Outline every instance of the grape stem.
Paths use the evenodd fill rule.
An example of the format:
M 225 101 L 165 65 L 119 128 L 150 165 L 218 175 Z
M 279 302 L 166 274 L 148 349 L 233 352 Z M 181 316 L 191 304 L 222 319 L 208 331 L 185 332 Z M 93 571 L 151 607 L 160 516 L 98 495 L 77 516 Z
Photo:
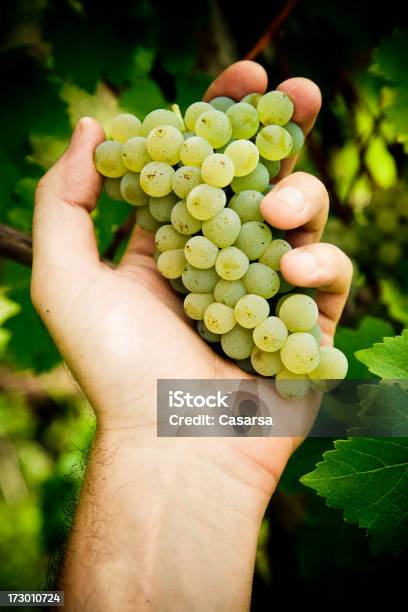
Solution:
M 182 126 L 182 132 L 186 132 L 186 128 L 183 117 L 178 104 L 172 104 L 171 106 L 171 110 L 176 114 L 180 121 Z
M 269 25 L 265 32 L 258 40 L 251 50 L 244 57 L 245 60 L 253 60 L 259 56 L 268 46 L 276 33 L 277 33 L 288 18 L 295 7 L 296 7 L 300 0 L 289 0 L 287 2 Z

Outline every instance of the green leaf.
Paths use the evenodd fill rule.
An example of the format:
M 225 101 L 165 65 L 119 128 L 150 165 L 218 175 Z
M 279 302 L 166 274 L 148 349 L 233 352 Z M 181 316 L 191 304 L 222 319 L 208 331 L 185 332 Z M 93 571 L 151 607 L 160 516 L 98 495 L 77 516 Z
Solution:
M 367 366 L 370 372 L 384 379 L 399 380 L 408 380 L 408 329 L 403 331 L 401 336 L 389 337 L 385 337 L 383 343 L 375 343 L 372 348 L 361 350 L 355 353 L 356 358 Z
M 314 468 L 316 464 L 322 457 L 323 452 L 329 449 L 332 445 L 332 440 L 328 438 L 309 437 L 304 440 L 304 441 L 293 454 L 289 460 L 283 473 L 279 481 L 279 489 L 287 493 L 305 492 L 305 487 L 301 484 L 300 479 L 305 473 Z
M 158 108 L 168 108 L 168 103 L 158 85 L 152 80 L 148 78 L 137 78 L 127 90 L 125 90 L 120 99 L 121 106 L 126 110 L 135 114 L 141 119 L 143 118 L 151 111 Z
M 390 316 L 404 325 L 408 327 L 408 296 L 403 294 L 393 282 L 382 278 L 379 283 L 380 284 L 381 300 L 386 306 Z
M 302 483 L 316 490 L 319 495 L 326 498 L 327 506 L 344 509 L 344 519 L 348 522 L 355 523 L 368 530 L 371 547 L 374 553 L 401 552 L 408 544 L 408 514 L 406 510 L 406 500 L 408 496 L 408 438 L 393 439 L 355 438 L 347 440 L 339 440 L 335 442 L 335 450 L 324 453 L 324 461 L 318 464 L 315 470 L 301 479 Z
M 71 126 L 74 127 L 81 118 L 85 116 L 90 116 L 97 120 L 109 134 L 110 124 L 114 117 L 121 112 L 120 110 L 117 98 L 109 87 L 102 83 L 98 83 L 93 93 L 90 93 L 78 86 L 66 83 L 62 88 L 60 93 L 61 99 L 67 103 Z
M 349 362 L 349 370 L 346 378 L 357 380 L 370 378 L 366 368 L 354 357 L 357 350 L 371 347 L 374 342 L 379 342 L 386 336 L 394 335 L 394 331 L 390 323 L 378 318 L 367 316 L 360 323 L 358 329 L 353 329 L 341 326 L 338 330 L 335 337 L 335 346 L 344 352 Z
M 362 426 L 358 426 L 349 430 L 350 435 L 395 437 L 408 436 L 408 392 L 398 384 L 390 384 L 384 381 L 380 384 L 374 385 L 360 385 L 358 391 L 360 402 L 361 410 L 358 415 Z

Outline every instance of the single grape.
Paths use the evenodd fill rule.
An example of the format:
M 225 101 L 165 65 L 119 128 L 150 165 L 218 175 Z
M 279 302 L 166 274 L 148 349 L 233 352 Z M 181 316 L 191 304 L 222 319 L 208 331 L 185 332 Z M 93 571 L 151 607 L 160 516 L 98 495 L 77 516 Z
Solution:
M 225 113 L 228 109 L 228 108 L 234 104 L 235 104 L 235 102 L 232 98 L 224 96 L 219 96 L 214 98 L 210 101 L 210 105 L 217 110 Z
M 194 166 L 182 166 L 176 170 L 172 182 L 173 190 L 178 197 L 182 199 L 185 199 L 193 188 L 197 186 L 201 183 L 201 176 L 200 169 Z
M 181 120 L 177 114 L 170 110 L 166 109 L 156 109 L 148 114 L 145 118 L 142 123 L 142 135 L 147 137 L 152 130 L 157 127 L 165 125 L 170 125 L 178 129 L 182 132 L 185 131 Z
M 168 195 L 160 197 L 150 197 L 149 204 L 149 208 L 152 215 L 156 220 L 162 223 L 169 223 L 171 220 L 171 212 L 177 201 L 176 197 L 173 193 L 169 193 Z
M 315 339 L 311 334 L 304 332 L 296 332 L 289 335 L 285 343 L 280 350 L 280 356 L 285 367 L 290 371 L 297 374 L 307 374 L 316 368 L 319 363 L 319 348 Z M 280 309 L 280 315 L 282 314 L 282 310 L 286 302 L 286 300 Z
M 232 181 L 234 174 L 234 165 L 230 158 L 223 154 L 216 153 L 207 157 L 203 162 L 201 168 L 201 176 L 203 181 L 209 185 L 217 187 L 226 187 Z
M 252 336 L 252 331 L 244 328 L 239 325 L 235 325 L 233 329 L 228 332 L 223 334 L 221 338 L 221 345 L 225 354 L 231 358 L 236 359 L 243 359 L 248 358 L 251 354 L 254 344 Z
M 188 237 L 181 234 L 171 225 L 162 225 L 157 231 L 155 235 L 155 243 L 157 248 L 162 252 L 169 250 L 182 249 L 185 245 L 188 239 Z
M 280 91 L 274 90 L 276 91 L 271 91 L 262 96 L 258 103 L 257 108 L 258 114 L 261 121 L 264 125 L 275 124 L 273 125 L 283 126 L 289 122 L 294 112 L 294 106 L 292 101 L 288 95 Z
M 252 221 L 256 221 L 260 222 L 264 221 L 263 217 L 260 211 L 260 204 L 264 196 L 260 192 L 253 190 L 245 190 L 233 196 L 227 205 L 238 214 L 242 224 Z
M 281 306 L 279 312 L 279 316 L 285 324 L 290 332 L 301 332 L 308 331 L 317 323 L 318 317 L 318 308 L 313 298 L 303 294 L 293 294 L 286 299 Z
M 122 178 L 120 182 L 120 189 L 123 199 L 130 204 L 137 206 L 147 206 L 149 203 L 149 198 L 147 194 L 142 190 L 140 183 L 140 175 L 132 172 L 127 172 Z
M 169 279 L 175 279 L 181 277 L 186 263 L 186 261 L 184 253 L 184 249 L 179 249 L 175 250 L 162 252 L 157 261 L 157 267 L 160 273 L 165 277 Z
M 227 110 L 226 114 L 231 123 L 232 129 L 232 139 L 248 139 L 255 135 L 259 127 L 259 119 L 257 111 L 252 105 L 242 102 L 231 105 Z
M 193 266 L 200 269 L 205 269 L 212 268 L 215 264 L 219 250 L 212 242 L 203 236 L 194 236 L 188 240 L 185 246 L 185 256 L 188 262 Z
M 276 316 L 279 316 L 280 308 L 285 300 L 289 297 L 291 297 L 288 295 L 284 295 L 280 297 L 276 304 L 275 308 L 275 312 Z
M 324 391 L 334 387 L 326 381 L 333 380 L 339 381 L 344 379 L 347 373 L 348 367 L 347 357 L 337 348 L 330 346 L 325 346 L 319 348 L 319 364 L 315 369 L 308 373 L 309 378 L 318 384 Z
M 274 179 L 279 173 L 281 166 L 281 161 L 279 160 L 270 160 L 263 158 L 265 157 L 260 157 L 260 163 L 261 163 L 265 166 L 268 171 L 270 180 Z M 270 185 L 271 189 L 274 187 Z
M 268 352 L 273 352 L 278 350 L 282 347 L 286 340 L 288 335 L 288 331 L 284 323 L 276 316 L 269 316 L 253 330 L 253 338 L 256 345 L 262 350 Z
M 310 388 L 310 381 L 303 374 L 296 374 L 284 368 L 282 368 L 277 374 L 275 380 L 275 387 L 277 392 L 283 397 L 287 399 L 301 399 L 306 395 Z
M 203 221 L 209 219 L 214 216 L 223 209 L 226 203 L 226 196 L 224 191 L 220 188 L 204 184 L 201 184 L 196 187 L 188 194 L 186 204 L 190 214 L 197 219 Z
M 202 294 L 198 293 L 190 293 L 185 297 L 184 304 L 184 310 L 188 317 L 195 320 L 204 320 L 204 315 L 207 309 L 214 301 L 213 296 L 207 293 Z
M 199 334 L 202 338 L 208 342 L 213 343 L 215 343 L 220 342 L 221 338 L 220 334 L 216 334 L 207 329 L 203 320 L 199 320 L 197 323 L 197 330 Z
M 169 279 L 170 284 L 175 291 L 183 295 L 188 295 L 189 291 L 184 285 L 181 278 L 179 277 L 174 279 Z M 159 254 L 160 257 L 160 251 L 156 250 Z
M 120 186 L 121 178 L 112 178 L 106 177 L 104 180 L 104 187 L 105 191 L 110 198 L 117 201 L 123 201 L 123 197 L 121 193 Z
M 256 110 L 257 108 L 258 103 L 262 96 L 262 94 L 256 93 L 250 93 L 246 95 L 239 101 L 244 103 L 251 104 Z
M 214 333 L 220 334 L 224 334 L 228 332 L 237 324 L 234 315 L 234 310 L 226 305 L 214 302 L 208 306 L 204 316 L 204 322 L 208 330 Z
M 153 160 L 158 162 L 162 162 L 170 165 L 174 165 L 180 161 L 180 150 L 184 140 L 183 136 L 180 130 L 171 125 L 162 125 L 155 128 L 149 133 L 146 143 L 148 153 Z
M 247 293 L 250 293 L 258 295 L 266 299 L 269 299 L 277 293 L 279 289 L 280 281 L 278 274 L 270 268 L 262 263 L 257 262 L 250 264 L 248 269 L 242 280 Z
M 281 370 L 283 366 L 278 351 L 274 352 L 268 352 L 261 350 L 259 347 L 255 346 L 254 347 L 251 354 L 251 363 L 256 373 L 260 374 L 263 376 L 270 377 L 274 376 Z
M 258 132 L 256 139 L 256 145 L 262 157 L 272 161 L 279 160 L 288 157 L 291 152 L 292 146 L 292 137 L 286 129 L 277 125 L 268 125 Z
M 122 148 L 122 159 L 125 166 L 132 171 L 140 173 L 146 164 L 152 161 L 152 159 L 148 153 L 146 143 L 147 143 L 146 138 L 139 136 L 132 138 L 125 142 Z
M 240 250 L 234 246 L 230 246 L 221 250 L 218 255 L 215 267 L 217 272 L 220 277 L 226 280 L 232 281 L 241 279 L 246 272 L 249 266 L 249 261 L 247 256 Z
M 131 138 L 137 136 L 141 135 L 141 121 L 135 116 L 131 114 L 124 113 L 119 115 L 114 118 L 111 124 L 111 135 L 112 139 L 120 142 L 124 143 Z
M 286 131 L 288 131 L 292 139 L 292 146 L 291 151 L 289 157 L 291 157 L 299 153 L 303 146 L 305 141 L 305 137 L 303 132 L 300 126 L 293 122 L 288 122 L 284 127 Z
M 202 229 L 202 234 L 220 248 L 224 248 L 232 245 L 239 235 L 241 227 L 241 222 L 237 213 L 233 210 L 229 208 L 224 208 L 222 211 L 210 219 L 203 222 Z
M 187 139 L 186 139 L 180 149 L 180 157 L 183 164 L 190 166 L 200 167 L 206 158 L 214 153 L 213 148 L 207 140 L 198 136 L 193 136 Z
M 248 358 L 240 360 L 236 360 L 236 365 L 242 370 L 248 373 L 252 374 L 256 374 L 256 372 L 253 367 L 251 361 L 251 357 L 248 357 Z
M 230 143 L 225 149 L 225 155 L 231 159 L 234 169 L 234 176 L 239 177 L 246 176 L 252 172 L 257 166 L 259 159 L 259 152 L 255 144 L 250 141 L 240 139 L 242 140 L 236 140 Z
M 239 177 L 234 177 L 234 178 L 231 184 L 231 188 L 235 193 L 239 193 L 246 190 L 253 190 L 258 191 L 262 193 L 266 190 L 269 184 L 269 174 L 266 168 L 260 163 L 258 163 L 254 170 L 245 176 Z
M 265 320 L 268 316 L 270 311 L 268 302 L 263 298 L 257 295 L 249 294 L 242 297 L 237 303 L 234 309 L 235 318 L 239 324 L 243 327 L 250 329 L 254 328 Z
M 215 149 L 223 146 L 231 139 L 232 131 L 231 123 L 228 118 L 224 113 L 214 109 L 202 113 L 197 120 L 195 126 L 196 135 L 206 139 Z
M 216 285 L 219 280 L 219 277 L 214 268 L 204 269 L 199 269 L 192 266 L 191 264 L 187 263 L 184 269 L 182 276 L 184 286 L 192 293 L 213 293 Z
M 115 141 L 109 140 L 104 142 L 103 142 L 96 147 L 94 155 L 94 161 L 97 171 L 105 177 L 114 178 L 122 177 L 127 171 L 127 169 L 123 163 L 122 158 L 122 143 Z
M 186 235 L 191 235 L 195 234 L 200 231 L 202 226 L 202 222 L 194 217 L 190 214 L 187 208 L 186 202 L 183 200 L 178 202 L 174 206 L 171 212 L 171 223 L 179 233 Z
M 272 240 L 272 234 L 270 228 L 264 223 L 256 222 L 252 222 L 244 223 L 241 228 L 239 235 L 235 243 L 235 246 L 246 254 L 249 260 L 253 260 L 258 259 Z
M 244 286 L 241 280 L 231 281 L 223 279 L 219 279 L 214 288 L 214 297 L 217 302 L 222 303 L 232 308 L 234 308 L 239 299 L 247 294 Z
M 187 109 L 184 117 L 184 121 L 186 126 L 189 131 L 194 131 L 196 121 L 201 114 L 206 111 L 214 109 L 209 103 L 207 103 L 202 101 L 198 101 L 190 105 Z
M 280 239 L 275 239 L 269 244 L 259 258 L 259 262 L 268 266 L 273 270 L 278 271 L 280 270 L 280 261 L 282 256 L 286 253 L 292 249 L 291 245 L 284 240 Z
M 140 175 L 140 183 L 143 190 L 149 195 L 153 197 L 161 197 L 169 194 L 172 190 L 172 181 L 175 171 L 171 166 L 162 162 L 151 162 L 145 165 Z
M 136 211 L 136 222 L 143 230 L 151 233 L 155 233 L 160 227 L 160 223 L 152 217 L 151 212 L 150 214 L 149 206 L 144 206 L 142 207 L 138 207 Z

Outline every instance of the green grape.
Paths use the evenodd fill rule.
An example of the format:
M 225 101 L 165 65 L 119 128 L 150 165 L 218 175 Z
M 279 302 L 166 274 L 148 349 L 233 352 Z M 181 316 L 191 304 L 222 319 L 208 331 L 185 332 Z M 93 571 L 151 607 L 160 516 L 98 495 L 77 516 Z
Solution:
M 267 266 L 259 262 L 250 264 L 248 270 L 244 276 L 242 281 L 247 292 L 258 295 L 266 299 L 269 299 L 277 293 L 279 289 L 280 280 L 278 274 Z
M 180 150 L 180 157 L 183 164 L 190 166 L 200 167 L 206 158 L 214 153 L 213 148 L 207 140 L 198 136 L 193 136 L 185 140 Z
M 156 264 L 157 264 L 158 259 L 160 256 L 161 252 L 155 247 L 154 246 L 153 257 L 153 258 Z
M 174 165 L 180 161 L 180 150 L 184 140 L 183 136 L 180 130 L 171 125 L 164 125 L 156 127 L 152 130 L 147 137 L 146 145 L 148 153 L 153 160 L 158 162 L 162 162 L 170 165 Z
M 157 231 L 155 237 L 155 243 L 157 248 L 162 252 L 169 250 L 182 249 L 185 245 L 188 239 L 188 237 L 181 234 L 171 225 L 162 225 Z
M 272 234 L 270 228 L 264 223 L 251 221 L 242 225 L 239 235 L 235 243 L 235 246 L 246 254 L 249 260 L 253 260 L 258 259 L 272 240 Z
M 244 96 L 244 97 L 239 101 L 244 103 L 251 104 L 256 110 L 257 108 L 258 103 L 262 96 L 262 94 L 257 93 L 253 92 L 255 93 L 250 93 Z
M 259 119 L 257 111 L 252 105 L 242 102 L 230 106 L 226 112 L 226 114 L 230 121 L 232 126 L 232 139 L 248 139 L 255 135 L 259 127 Z
M 244 286 L 241 280 L 231 281 L 220 279 L 216 284 L 214 288 L 214 297 L 217 302 L 222 303 L 232 308 L 234 308 L 239 299 L 247 294 Z
M 125 113 L 119 115 L 114 118 L 111 124 L 111 135 L 112 139 L 123 143 L 133 137 L 141 135 L 141 121 L 135 116 L 131 114 Z
M 132 171 L 140 173 L 144 166 L 152 160 L 147 150 L 146 142 L 146 138 L 138 136 L 130 139 L 122 146 L 122 159 L 125 166 Z
M 273 125 L 283 126 L 289 122 L 294 112 L 294 106 L 292 101 L 288 95 L 280 91 L 274 90 L 276 91 L 271 91 L 262 96 L 258 103 L 257 108 L 258 114 L 261 121 L 264 125 L 275 124 Z
M 147 137 L 154 128 L 165 125 L 169 125 L 174 127 L 183 132 L 185 131 L 182 122 L 180 118 L 177 114 L 170 110 L 166 109 L 156 109 L 148 114 L 145 118 L 142 123 L 142 135 Z
M 320 345 L 323 337 L 323 334 L 320 326 L 317 322 L 309 331 L 308 333 L 310 333 L 315 339 L 319 346 Z M 288 297 L 290 296 L 286 296 L 284 297 Z
M 214 268 L 204 269 L 198 269 L 187 263 L 182 274 L 183 285 L 192 293 L 213 293 L 216 285 L 219 279 L 219 277 Z
M 184 310 L 188 317 L 194 320 L 204 320 L 204 315 L 207 309 L 214 301 L 213 296 L 207 293 L 202 294 L 198 293 L 190 293 L 185 297 L 184 302 Z
M 123 163 L 122 158 L 122 143 L 115 141 L 109 140 L 104 142 L 103 142 L 96 147 L 94 154 L 94 161 L 97 171 L 105 177 L 114 178 L 122 177 L 127 171 L 127 169 Z
M 230 331 L 236 324 L 236 322 L 233 309 L 223 304 L 214 302 L 208 306 L 204 316 L 204 322 L 208 330 L 214 333 L 220 334 L 224 334 Z
M 289 335 L 285 343 L 280 350 L 280 355 L 285 368 L 294 373 L 299 374 L 307 374 L 316 368 L 319 363 L 319 347 L 315 339 L 311 334 L 304 332 L 296 332 Z M 282 316 L 282 310 L 286 304 L 286 300 L 280 309 L 280 319 Z
M 273 161 L 280 160 L 290 155 L 292 147 L 292 137 L 286 129 L 277 125 L 268 125 L 258 132 L 256 139 L 256 145 L 262 157 Z
M 105 191 L 110 198 L 117 201 L 123 201 L 123 197 L 121 193 L 120 186 L 121 178 L 112 178 L 106 177 L 104 180 L 104 187 Z
M 232 245 L 239 235 L 241 227 L 241 222 L 237 213 L 233 210 L 229 208 L 224 208 L 222 211 L 210 219 L 203 222 L 202 229 L 202 234 L 220 248 L 225 248 Z
M 196 135 L 206 139 L 210 143 L 212 147 L 217 148 L 221 147 L 227 143 L 231 139 L 232 131 L 231 123 L 228 118 L 224 113 L 214 109 L 202 113 L 196 121 L 195 128 Z
M 192 236 L 187 242 L 185 246 L 185 256 L 188 262 L 193 266 L 200 269 L 205 269 L 212 268 L 215 264 L 219 250 L 212 242 L 203 236 Z
M 317 387 L 324 391 L 332 389 L 338 385 L 328 382 L 334 380 L 338 382 L 344 379 L 348 370 L 348 364 L 346 356 L 337 348 L 330 346 L 325 346 L 319 348 L 319 364 L 315 369 L 308 373 L 309 378 L 315 383 L 317 383 Z
M 293 249 L 292 248 L 289 243 L 282 239 L 275 239 L 269 244 L 259 258 L 259 262 L 268 266 L 273 270 L 278 271 L 280 270 L 280 261 L 282 256 L 289 251 Z
M 152 215 L 157 221 L 164 223 L 169 223 L 171 220 L 171 213 L 173 208 L 177 201 L 176 197 L 173 193 L 169 193 L 169 194 L 158 198 L 150 197 L 149 204 L 149 208 Z
M 189 213 L 195 218 L 202 221 L 207 220 L 214 216 L 223 209 L 226 203 L 226 196 L 224 191 L 220 188 L 204 184 L 201 184 L 196 187 L 188 194 L 186 203 Z
M 292 139 L 292 146 L 291 151 L 289 157 L 291 157 L 299 153 L 303 146 L 305 141 L 305 137 L 303 132 L 300 126 L 293 122 L 289 122 L 283 126 L 289 133 Z
M 248 358 L 251 354 L 254 344 L 252 336 L 252 331 L 244 328 L 239 325 L 235 325 L 233 329 L 228 332 L 223 334 L 221 338 L 221 345 L 225 354 L 231 358 L 236 359 L 243 359 Z
M 142 229 L 147 232 L 154 233 L 159 229 L 160 223 L 152 217 L 151 212 L 150 214 L 149 206 L 145 206 L 141 207 L 138 207 L 136 211 L 136 222 L 140 227 Z
M 144 167 L 140 174 L 140 183 L 142 188 L 149 196 L 156 197 L 161 197 L 169 194 L 172 190 L 172 181 L 175 171 L 171 166 L 162 162 L 151 162 L 144 166 Z
M 189 292 L 189 291 L 184 285 L 181 278 L 179 277 L 174 279 L 170 279 L 169 281 L 172 287 L 176 292 L 186 296 Z M 156 250 L 158 251 L 160 257 L 160 251 Z
M 209 103 L 201 101 L 192 104 L 188 107 L 185 114 L 184 119 L 185 124 L 188 130 L 194 131 L 196 121 L 201 114 L 206 111 L 214 109 Z
M 240 360 L 236 360 L 236 365 L 242 370 L 250 374 L 256 374 L 256 372 L 253 367 L 251 361 L 251 357 L 248 357 L 248 358 Z
M 246 255 L 236 247 L 231 246 L 221 250 L 218 255 L 215 267 L 219 276 L 225 280 L 233 281 L 241 279 L 246 272 L 249 266 L 249 261 Z
M 219 96 L 214 98 L 209 102 L 211 106 L 217 110 L 225 113 L 228 109 L 228 108 L 234 104 L 235 104 L 235 102 L 232 98 L 224 96 Z
M 247 294 L 240 299 L 235 306 L 234 311 L 235 317 L 238 323 L 243 327 L 250 329 L 254 328 L 265 320 L 268 316 L 270 311 L 268 302 L 263 298 L 254 294 Z
M 207 329 L 203 320 L 201 320 L 197 322 L 197 330 L 199 334 L 202 338 L 208 342 L 213 343 L 215 343 L 220 342 L 221 336 L 218 334 L 216 334 Z
M 253 338 L 255 343 L 262 351 L 271 352 L 278 351 L 284 344 L 288 336 L 288 331 L 284 323 L 276 316 L 269 316 L 253 330 Z
M 234 178 L 231 184 L 231 188 L 235 193 L 239 193 L 246 190 L 254 190 L 263 193 L 267 188 L 269 184 L 269 174 L 266 168 L 260 163 L 258 163 L 254 170 L 247 175 L 242 177 L 234 177 Z
M 254 347 L 251 354 L 251 363 L 256 373 L 263 375 L 261 376 L 271 377 L 275 376 L 283 368 L 279 353 L 278 351 L 274 352 L 270 352 L 262 351 L 259 347 L 255 346 Z
M 269 175 L 269 179 L 271 180 L 273 179 L 279 174 L 281 166 L 281 161 L 279 160 L 270 160 L 263 158 L 265 157 L 260 157 L 260 162 L 265 166 L 268 171 Z M 271 190 L 274 186 L 270 186 Z
M 290 284 L 284 277 L 281 272 L 279 272 L 280 282 L 279 294 L 280 293 L 286 293 L 291 290 L 294 289 L 294 285 Z
M 230 143 L 225 149 L 225 155 L 231 159 L 234 169 L 234 176 L 239 177 L 246 176 L 252 172 L 256 167 L 259 161 L 259 152 L 255 144 L 250 141 L 240 139 L 242 140 L 236 140 Z
M 194 217 L 190 214 L 187 208 L 186 202 L 183 200 L 176 203 L 171 212 L 171 223 L 179 233 L 186 235 L 191 235 L 195 234 L 200 231 L 202 226 L 202 222 Z
M 223 154 L 216 153 L 207 157 L 203 162 L 201 168 L 201 176 L 203 181 L 208 184 L 217 187 L 226 187 L 232 181 L 234 174 L 234 165 L 230 158 Z
M 147 194 L 142 190 L 140 183 L 140 175 L 132 172 L 127 172 L 120 181 L 120 189 L 123 199 L 130 204 L 137 206 L 147 206 L 149 203 L 149 198 Z
M 185 199 L 193 188 L 197 186 L 201 183 L 201 176 L 200 169 L 194 166 L 182 166 L 176 170 L 172 182 L 173 190 L 178 197 L 182 199 Z
M 260 222 L 264 221 L 263 217 L 260 211 L 260 204 L 264 196 L 260 192 L 253 190 L 245 190 L 233 196 L 230 200 L 228 206 L 238 214 L 242 224 L 252 221 L 256 221 Z
M 285 324 L 290 332 L 301 332 L 308 331 L 317 323 L 318 317 L 318 308 L 313 298 L 303 294 L 293 294 L 288 297 L 281 306 L 279 312 L 279 316 Z
M 275 387 L 277 392 L 283 397 L 287 399 L 301 399 L 306 395 L 310 388 L 310 381 L 301 374 L 296 374 L 284 368 L 282 368 L 277 374 L 275 380 Z
M 157 261 L 157 267 L 160 273 L 165 277 L 169 279 L 173 279 L 181 277 L 186 263 L 186 261 L 184 253 L 184 249 L 179 249 L 175 250 L 162 252 Z

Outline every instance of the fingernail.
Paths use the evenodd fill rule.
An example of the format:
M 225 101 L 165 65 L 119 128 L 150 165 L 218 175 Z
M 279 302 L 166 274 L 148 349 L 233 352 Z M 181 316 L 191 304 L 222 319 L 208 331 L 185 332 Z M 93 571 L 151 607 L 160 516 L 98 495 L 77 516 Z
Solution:
M 291 252 L 292 259 L 295 258 L 296 267 L 301 271 L 306 274 L 311 275 L 315 274 L 318 268 L 318 262 L 316 258 L 313 254 L 305 252 L 303 253 L 296 253 L 296 250 Z M 293 260 L 292 263 L 293 266 Z
M 273 196 L 284 202 L 294 209 L 296 212 L 300 212 L 304 206 L 305 202 L 303 193 L 299 188 L 293 187 L 287 186 L 289 187 L 283 187 L 277 190 L 273 190 Z

